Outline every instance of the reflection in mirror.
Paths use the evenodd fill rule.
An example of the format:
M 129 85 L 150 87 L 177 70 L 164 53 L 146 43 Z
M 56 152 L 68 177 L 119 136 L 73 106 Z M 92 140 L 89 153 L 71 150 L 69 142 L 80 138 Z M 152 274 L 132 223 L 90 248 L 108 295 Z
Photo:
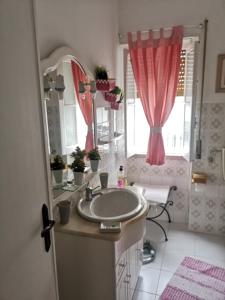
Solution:
M 123 110 L 117 111 L 113 110 L 109 107 L 105 106 L 106 107 L 98 107 L 98 105 L 97 100 L 95 104 L 96 106 L 96 122 L 97 134 L 96 132 L 97 138 L 97 144 L 100 150 L 109 150 L 111 145 L 119 140 L 123 137 L 124 132 L 124 128 L 123 124 L 124 124 L 123 114 Z
M 56 80 L 57 75 L 61 74 L 64 78 L 65 89 L 63 95 L 63 99 L 58 99 L 58 93 L 55 89 L 51 89 L 48 94 L 49 96 L 48 101 L 46 101 L 48 129 L 49 139 L 49 153 L 54 154 L 65 155 L 69 154 L 79 145 L 82 149 L 85 148 L 86 135 L 87 131 L 87 127 L 78 102 L 74 87 L 73 76 L 71 66 L 71 60 L 66 57 L 56 66 L 58 67 L 54 70 L 47 74 L 51 82 Z
M 88 151 L 92 149 L 94 145 L 93 130 L 93 116 L 92 97 L 91 93 L 84 97 L 79 94 L 79 81 L 88 81 L 91 76 L 90 72 L 85 69 L 72 54 L 73 50 L 66 47 L 62 47 L 53 52 L 48 58 L 42 61 L 43 78 L 44 92 L 45 92 L 43 104 L 45 119 L 45 126 L 47 134 L 48 148 L 52 162 L 54 157 L 59 154 L 67 166 L 71 164 L 73 160 L 70 155 L 77 146 Z M 71 183 L 73 179 L 73 172 L 68 168 L 64 169 L 52 168 L 52 178 L 53 188 L 58 190 L 53 192 L 54 196 L 58 196 L 63 189 L 74 191 L 76 189 Z M 59 179 L 60 171 L 63 176 L 62 183 L 56 181 L 56 175 Z

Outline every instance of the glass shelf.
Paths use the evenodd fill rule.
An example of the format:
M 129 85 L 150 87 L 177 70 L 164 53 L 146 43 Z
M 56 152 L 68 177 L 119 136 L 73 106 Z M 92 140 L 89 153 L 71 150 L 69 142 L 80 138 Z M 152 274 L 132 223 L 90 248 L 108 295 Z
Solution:
M 85 173 L 84 181 L 82 185 L 75 185 L 72 183 L 70 184 L 66 183 L 66 182 L 60 185 L 57 185 L 53 186 L 53 194 L 54 202 L 58 200 L 56 199 L 64 193 L 67 192 L 75 193 L 74 192 L 82 190 L 86 185 L 88 181 L 89 181 L 99 172 L 91 172 L 89 173 Z M 88 170 L 91 168 L 87 168 Z

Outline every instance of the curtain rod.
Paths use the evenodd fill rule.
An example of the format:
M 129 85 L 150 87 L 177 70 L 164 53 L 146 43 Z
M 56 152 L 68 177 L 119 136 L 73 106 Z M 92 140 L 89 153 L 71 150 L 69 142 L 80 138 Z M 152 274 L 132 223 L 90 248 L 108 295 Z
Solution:
M 204 26 L 204 22 L 201 23 L 197 25 L 186 25 L 182 26 L 185 28 L 183 29 L 196 28 L 202 29 Z M 127 35 L 127 33 L 118 33 L 119 38 L 121 38 Z M 165 30 L 172 30 L 173 27 L 164 27 L 166 28 L 162 28 Z M 150 31 L 148 30 L 142 30 L 141 32 L 142 34 L 147 33 Z M 159 32 L 160 30 L 160 28 L 156 29 L 152 29 L 153 32 Z M 136 34 L 137 30 L 136 32 L 131 32 L 131 34 Z

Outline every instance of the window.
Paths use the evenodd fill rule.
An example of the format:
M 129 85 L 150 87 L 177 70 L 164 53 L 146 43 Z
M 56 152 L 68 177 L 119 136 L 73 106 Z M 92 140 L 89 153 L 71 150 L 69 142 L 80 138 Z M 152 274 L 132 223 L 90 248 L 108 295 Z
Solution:
M 61 108 L 60 110 L 61 116 L 61 123 L 62 151 L 63 154 L 70 154 L 74 150 L 76 146 L 80 146 L 82 149 L 85 148 L 86 137 L 87 133 L 87 126 L 80 108 L 75 91 L 70 61 L 64 61 L 59 67 L 57 72 L 63 74 L 65 83 L 66 83 L 66 87 L 64 91 L 64 101 L 60 104 Z
M 193 107 L 195 91 L 193 86 L 195 72 L 194 68 L 195 64 L 196 56 L 195 38 L 185 38 L 183 42 L 183 48 L 181 54 L 181 66 L 179 74 L 179 81 L 177 89 L 177 94 L 174 106 L 168 119 L 163 128 L 163 136 L 165 151 L 166 155 L 181 156 L 189 158 L 192 145 L 193 117 L 192 119 L 193 111 Z M 149 128 L 140 99 L 138 96 L 131 64 L 128 53 L 125 71 L 126 103 L 126 129 L 127 156 L 134 154 L 146 154 L 149 134 Z

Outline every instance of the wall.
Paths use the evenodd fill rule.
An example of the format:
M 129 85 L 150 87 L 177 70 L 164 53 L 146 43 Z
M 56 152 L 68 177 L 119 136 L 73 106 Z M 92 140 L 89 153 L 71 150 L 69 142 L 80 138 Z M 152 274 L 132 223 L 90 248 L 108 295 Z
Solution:
M 65 1 L 57 0 L 37 0 L 37 13 L 38 35 L 41 59 L 47 56 L 57 47 L 66 45 L 74 48 L 82 60 L 90 69 L 92 72 L 96 65 L 105 65 L 109 72 L 110 76 L 115 76 L 115 69 L 116 53 L 118 26 L 117 7 L 117 1 L 103 0 L 94 0 L 90 1 L 86 0 L 69 0 Z
M 184 177 L 188 182 L 187 186 L 180 186 L 181 191 L 185 189 L 185 200 L 180 201 L 176 194 L 174 194 L 175 205 L 174 210 L 174 221 L 181 221 L 181 214 L 189 223 L 190 229 L 200 231 L 214 233 L 225 234 L 225 198 L 224 183 L 221 176 L 221 160 L 220 155 L 217 155 L 214 163 L 208 163 L 208 157 L 211 149 L 214 147 L 220 148 L 225 146 L 225 138 L 224 134 L 225 126 L 224 120 L 225 114 L 225 94 L 221 93 L 215 93 L 216 68 L 217 62 L 217 55 L 221 53 L 225 53 L 225 41 L 224 36 L 225 20 L 224 16 L 225 12 L 225 0 L 192 0 L 188 1 L 184 0 L 172 0 L 168 1 L 160 0 L 142 0 L 138 1 L 132 0 L 121 0 L 119 3 L 119 32 L 123 34 L 129 31 L 146 30 L 151 28 L 168 27 L 179 24 L 188 25 L 196 25 L 202 22 L 206 18 L 209 20 L 205 78 L 202 139 L 203 145 L 203 155 L 201 160 L 197 160 L 192 163 L 195 170 L 208 172 L 209 176 L 208 185 L 199 187 L 191 186 L 190 181 L 190 176 Z M 163 167 L 151 167 L 145 163 L 143 158 L 137 157 L 128 160 L 128 173 L 137 180 L 143 180 L 144 173 L 148 174 L 148 181 L 151 181 L 152 176 L 155 183 L 167 181 L 176 184 L 176 179 L 173 175 L 164 173 L 170 167 L 171 161 L 168 159 Z M 180 166 L 182 166 L 178 160 L 173 160 L 172 174 Z M 162 177 L 158 176 L 158 181 L 155 180 L 156 172 L 162 173 Z M 186 168 L 191 169 L 192 165 L 186 163 Z M 176 209 L 176 200 L 181 209 Z M 185 201 L 183 209 L 181 201 Z M 196 116 L 198 120 L 198 106 Z
M 189 227 L 191 230 L 200 231 L 211 233 L 225 234 L 225 188 L 224 181 L 222 177 L 221 158 L 221 153 L 215 153 L 213 156 L 213 162 L 209 162 L 208 158 L 212 149 L 220 149 L 225 146 L 225 136 L 224 132 L 225 126 L 225 103 L 213 102 L 215 103 L 204 103 L 203 106 L 202 131 L 202 159 L 194 161 L 192 165 L 193 171 L 201 171 L 208 174 L 208 181 L 207 185 L 200 184 L 192 185 L 191 189 L 190 198 Z

